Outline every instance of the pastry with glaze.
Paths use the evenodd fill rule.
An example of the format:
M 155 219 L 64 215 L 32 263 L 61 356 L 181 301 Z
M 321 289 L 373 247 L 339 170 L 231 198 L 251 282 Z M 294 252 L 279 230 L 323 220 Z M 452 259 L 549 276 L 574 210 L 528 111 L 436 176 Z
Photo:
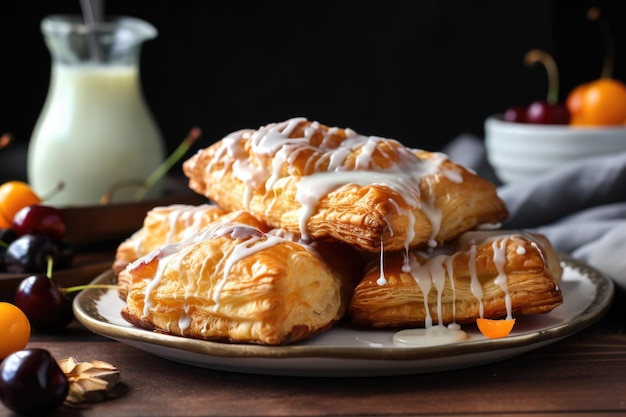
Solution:
M 125 299 L 129 278 L 123 271 L 127 265 L 145 255 L 166 245 L 183 241 L 190 238 L 216 222 L 223 222 L 238 221 L 267 231 L 267 226 L 250 214 L 242 211 L 230 213 L 226 212 L 216 205 L 206 204 L 196 206 L 192 205 L 175 205 L 156 207 L 148 211 L 144 220 L 142 228 L 135 232 L 118 246 L 113 264 L 113 271 L 117 276 L 120 296 Z
M 256 227 L 234 221 L 230 222 L 217 222 L 183 242 L 164 246 L 128 265 L 123 273 L 129 275 L 128 293 L 122 315 L 129 322 L 139 327 L 186 337 L 210 340 L 269 345 L 282 345 L 311 337 L 331 327 L 345 315 L 347 303 L 343 286 L 346 281 L 339 271 L 331 268 L 314 248 L 265 232 Z
M 215 205 L 209 204 L 196 205 L 174 204 L 166 206 L 157 206 L 148 211 L 143 221 L 142 227 L 118 245 L 112 270 L 117 274 L 129 263 L 165 244 L 179 242 L 196 233 L 227 212 Z
M 549 312 L 561 304 L 563 300 L 559 286 L 562 270 L 558 257 L 548 240 L 542 235 L 518 231 L 466 232 L 456 241 L 431 253 L 415 250 L 384 255 L 382 269 L 376 264 L 369 269 L 354 291 L 349 313 L 353 323 L 362 327 L 392 328 L 418 326 L 428 327 L 433 324 L 470 323 L 481 317 L 491 319 Z
M 201 150 L 184 162 L 183 168 L 192 189 L 229 211 L 246 209 L 272 227 L 300 234 L 306 240 L 333 238 L 368 252 L 390 251 L 418 246 L 436 246 L 482 224 L 498 224 L 508 216 L 505 204 L 498 196 L 495 185 L 449 159 L 443 154 L 410 149 L 395 140 L 357 134 L 353 130 L 327 126 L 301 118 L 294 118 L 281 123 L 270 124 L 255 130 L 240 130 Z

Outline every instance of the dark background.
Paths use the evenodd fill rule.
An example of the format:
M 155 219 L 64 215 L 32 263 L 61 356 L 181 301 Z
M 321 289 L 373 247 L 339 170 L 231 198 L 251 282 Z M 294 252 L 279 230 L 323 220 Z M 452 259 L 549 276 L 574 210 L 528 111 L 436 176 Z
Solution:
M 460 134 L 469 133 L 482 138 L 484 119 L 491 114 L 501 112 L 510 105 L 546 98 L 547 76 L 542 66 L 524 67 L 523 56 L 529 49 L 538 48 L 551 52 L 560 67 L 562 100 L 575 85 L 599 77 L 604 53 L 601 31 L 596 23 L 587 21 L 585 14 L 590 5 L 599 5 L 610 24 L 616 45 L 615 78 L 626 81 L 625 3 L 620 1 L 560 0 L 465 0 L 309 1 L 107 0 L 105 12 L 143 18 L 158 28 L 160 36 L 144 45 L 140 69 L 145 96 L 167 140 L 170 153 L 194 125 L 202 128 L 203 136 L 197 146 L 205 146 L 233 131 L 301 116 L 330 125 L 352 128 L 362 134 L 395 138 L 412 147 L 439 150 Z M 17 143 L 0 152 L 0 180 L 25 179 L 24 152 L 47 92 L 51 61 L 39 28 L 41 18 L 52 13 L 80 13 L 79 1 L 60 0 L 39 2 L 7 1 L 0 4 L 0 132 L 13 132 Z

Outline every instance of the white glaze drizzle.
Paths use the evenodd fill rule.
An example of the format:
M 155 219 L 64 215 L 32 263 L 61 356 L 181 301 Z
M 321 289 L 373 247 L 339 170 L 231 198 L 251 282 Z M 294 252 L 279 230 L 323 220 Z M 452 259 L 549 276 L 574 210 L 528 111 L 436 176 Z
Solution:
M 482 318 L 484 317 L 483 292 L 481 284 L 477 274 L 476 264 L 477 246 L 473 243 L 470 248 L 469 266 L 470 278 L 470 289 L 472 293 L 479 303 L 479 317 Z
M 415 253 L 411 252 L 409 256 L 410 274 L 418 285 L 423 295 L 423 301 L 425 312 L 425 327 L 428 328 L 432 326 L 432 318 L 429 307 L 428 300 L 428 296 L 433 285 L 433 279 L 430 273 L 429 262 L 424 263 L 423 265 L 419 262 Z
M 217 284 L 213 294 L 213 300 L 214 302 L 213 311 L 218 311 L 220 307 L 220 297 L 223 287 L 227 282 L 233 265 L 245 258 L 274 245 L 285 241 L 285 239 L 264 234 L 263 236 L 254 236 L 235 245 L 230 253 L 225 255 L 225 257 L 221 260 L 224 262 L 222 279 Z
M 537 251 L 541 257 L 543 262 L 546 263 L 545 254 L 544 252 L 539 246 L 536 242 L 532 241 L 531 244 Z
M 493 260 L 497 270 L 498 274 L 493 282 L 501 288 L 505 295 L 505 305 L 507 313 L 507 319 L 512 319 L 512 314 L 511 297 L 508 286 L 508 276 L 504 270 L 504 266 L 506 262 L 506 253 L 508 238 L 504 237 L 503 239 L 492 241 L 493 255 Z
M 209 204 L 192 205 L 180 204 L 175 204 L 168 206 L 160 206 L 154 207 L 151 211 L 155 212 L 157 217 L 165 217 L 168 224 L 163 244 L 167 244 L 184 239 L 191 235 L 198 232 L 206 223 L 203 218 L 209 208 L 215 207 Z M 146 253 L 144 245 L 145 241 L 143 238 L 132 239 L 145 232 L 143 228 L 133 234 L 132 238 L 128 239 L 127 242 L 136 242 L 133 246 L 135 253 Z M 184 226 L 182 236 L 179 236 L 178 231 L 182 229 L 177 225 L 180 221 Z
M 183 310 L 184 310 L 184 314 L 181 315 L 178 321 L 178 328 L 180 329 L 181 333 L 182 335 L 186 329 L 188 329 L 191 323 L 191 318 L 188 313 L 189 313 L 189 307 L 190 306 L 186 305 Z
M 526 238 L 530 242 L 530 246 L 534 248 L 545 263 L 544 252 L 534 239 L 528 232 L 522 231 L 506 234 L 501 231 L 495 231 L 492 230 L 488 231 L 472 232 L 467 235 L 472 236 L 471 240 L 474 244 L 491 243 L 493 252 L 493 261 L 499 274 L 494 278 L 494 283 L 499 286 L 504 293 L 505 297 L 505 306 L 507 314 L 507 319 L 512 319 L 512 305 L 511 296 L 508 285 L 508 277 L 504 269 L 506 262 L 506 252 L 508 243 L 518 241 L 518 245 L 514 249 L 518 255 L 522 255 L 526 254 L 526 249 L 522 243 L 522 238 Z M 480 298 L 482 298 L 482 288 L 480 291 Z
M 445 259 L 450 258 L 444 255 L 438 255 L 433 258 L 432 262 L 428 262 L 430 275 L 437 293 L 436 303 L 437 309 L 438 324 L 443 325 L 441 318 L 443 316 L 442 303 L 442 297 L 445 284 L 446 273 L 444 265 Z
M 505 270 L 507 245 L 517 240 L 521 243 L 514 249 L 520 256 L 526 253 L 521 237 L 526 237 L 543 259 L 544 255 L 539 245 L 533 240 L 532 236 L 525 232 L 513 232 L 509 234 L 495 231 L 486 231 L 482 232 L 472 232 L 465 235 L 470 237 L 465 239 L 460 244 L 469 248 L 469 258 L 470 290 L 479 302 L 479 316 L 484 318 L 483 289 L 476 270 L 477 252 L 478 245 L 490 243 L 493 250 L 492 259 L 498 273 L 493 282 L 500 287 L 505 295 L 505 302 L 507 314 L 507 319 L 512 319 L 512 312 L 511 297 L 508 286 L 508 277 Z M 456 248 L 450 245 L 439 248 L 436 253 L 412 252 L 408 253 L 410 268 L 410 274 L 418 285 L 424 297 L 425 315 L 425 330 L 433 327 L 432 319 L 427 301 L 428 295 L 433 287 L 437 293 L 437 303 L 436 307 L 438 317 L 442 317 L 442 297 L 447 276 L 453 293 L 453 318 L 456 314 L 455 305 L 456 296 L 455 292 L 453 263 L 455 258 L 460 252 L 455 252 Z M 427 344 L 424 338 L 428 336 L 428 332 L 411 332 L 403 331 L 396 334 L 400 344 Z M 460 326 L 453 319 L 452 323 L 448 325 L 448 330 L 459 330 Z M 443 333 L 437 333 L 437 338 L 448 338 L 453 336 Z M 380 278 L 377 281 L 378 285 L 383 285 L 387 283 L 386 279 Z M 419 262 L 417 257 L 418 253 L 426 259 L 424 263 Z M 444 327 L 439 322 L 437 327 Z M 382 271 L 383 262 L 379 267 Z
M 300 233 L 306 241 L 309 237 L 306 225 L 309 218 L 314 212 L 320 199 L 332 191 L 350 183 L 365 186 L 377 184 L 392 188 L 409 206 L 423 208 L 432 225 L 433 232 L 428 244 L 435 246 L 435 237 L 440 228 L 441 214 L 431 201 L 426 204 L 421 200 L 419 185 L 422 178 L 433 175 L 442 175 L 455 182 L 462 182 L 462 173 L 448 169 L 441 169 L 441 163 L 448 157 L 440 153 L 433 153 L 434 158 L 422 160 L 416 157 L 413 150 L 398 145 L 393 152 L 398 152 L 398 161 L 383 169 L 376 164 L 373 155 L 377 150 L 383 152 L 381 143 L 392 142 L 399 145 L 397 141 L 374 136 L 362 136 L 350 129 L 345 129 L 347 137 L 337 145 L 330 140 L 339 128 L 330 128 L 317 146 L 312 144 L 312 136 L 322 131 L 319 122 L 313 122 L 305 128 L 301 137 L 289 137 L 306 118 L 293 118 L 284 122 L 266 125 L 256 130 L 240 130 L 225 137 L 213 160 L 207 165 L 207 170 L 213 170 L 216 163 L 223 162 L 221 176 L 231 167 L 235 176 L 243 182 L 245 188 L 243 205 L 248 209 L 253 189 L 263 187 L 268 192 L 282 176 L 296 174 L 290 163 L 301 153 L 307 151 L 311 154 L 305 165 L 306 172 L 313 171 L 311 175 L 304 176 L 298 183 L 296 198 L 302 207 L 299 213 Z M 353 166 L 345 166 L 348 156 L 357 153 Z M 269 159 L 271 170 L 267 170 L 263 167 Z M 414 224 L 414 218 L 409 218 L 409 223 Z M 406 247 L 412 241 L 407 237 Z M 249 157 L 248 148 L 253 156 Z M 407 215 L 409 210 L 400 214 Z M 242 146 L 245 141 L 248 145 Z
M 251 229 L 250 237 L 237 243 L 229 254 L 225 254 L 221 262 L 224 262 L 224 275 L 213 291 L 213 299 L 215 303 L 214 310 L 218 310 L 221 290 L 227 281 L 230 268 L 238 261 L 266 248 L 290 240 L 279 236 L 266 234 L 251 226 L 231 221 L 240 213 L 234 212 L 180 242 L 167 244 L 140 258 L 127 266 L 131 270 L 143 263 L 149 263 L 157 258 L 158 262 L 155 274 L 147 283 L 144 296 L 143 318 L 147 317 L 153 305 L 151 296 L 161 282 L 164 270 L 167 265 L 172 266 L 172 255 L 179 253 L 193 250 L 193 244 L 220 236 L 224 236 L 233 233 L 237 228 Z M 186 289 L 186 296 L 194 294 L 191 289 Z M 307 245 L 302 245 L 308 250 L 314 250 Z M 174 269 L 182 267 L 174 265 Z M 185 256 L 180 256 L 181 261 Z
M 402 346 L 435 346 L 459 342 L 468 338 L 468 334 L 459 328 L 448 328 L 441 326 L 434 326 L 428 328 L 406 329 L 396 332 L 392 337 L 393 343 Z
M 198 232 L 206 222 L 203 221 L 203 218 L 208 209 L 214 207 L 208 204 L 203 204 L 195 206 L 178 204 L 163 208 L 169 212 L 167 217 L 170 223 L 169 232 L 164 243 L 172 243 L 180 239 L 175 232 L 178 228 L 175 226 L 180 222 L 184 223 L 184 232 L 186 237 Z
M 387 282 L 384 271 L 384 256 L 383 243 L 382 238 L 380 244 L 381 250 L 380 248 L 379 265 L 379 277 L 376 281 L 378 285 L 385 285 Z

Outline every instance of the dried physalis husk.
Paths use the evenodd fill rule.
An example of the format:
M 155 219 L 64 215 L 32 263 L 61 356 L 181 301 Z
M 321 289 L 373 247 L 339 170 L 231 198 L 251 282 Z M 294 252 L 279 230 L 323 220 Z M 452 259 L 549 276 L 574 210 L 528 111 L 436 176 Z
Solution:
M 111 390 L 119 381 L 119 371 L 112 365 L 106 362 L 95 360 L 84 362 L 78 362 L 72 357 L 57 361 L 60 367 L 68 378 L 70 387 L 66 402 L 73 404 L 77 404 L 87 402 L 98 402 L 103 400 L 109 396 Z

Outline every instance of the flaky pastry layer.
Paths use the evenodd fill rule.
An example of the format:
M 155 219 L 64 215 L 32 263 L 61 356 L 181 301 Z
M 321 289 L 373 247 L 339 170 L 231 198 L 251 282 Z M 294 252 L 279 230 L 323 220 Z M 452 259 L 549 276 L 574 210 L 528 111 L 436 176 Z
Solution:
M 127 295 L 128 287 L 130 283 L 130 276 L 125 270 L 127 265 L 148 254 L 165 246 L 186 241 L 192 239 L 199 233 L 210 227 L 216 227 L 221 224 L 236 222 L 266 231 L 268 226 L 246 211 L 227 212 L 215 205 L 204 204 L 199 206 L 187 205 L 173 205 L 153 208 L 147 212 L 142 228 L 120 244 L 117 249 L 112 271 L 117 275 L 118 292 L 124 300 Z
M 554 250 L 546 238 L 540 235 L 521 232 L 493 231 L 489 232 L 470 232 L 463 235 L 454 245 L 432 254 L 414 250 L 409 252 L 408 263 L 404 253 L 385 254 L 382 273 L 380 267 L 372 267 L 355 289 L 350 308 L 350 317 L 356 325 L 368 327 L 400 327 L 473 322 L 479 317 L 493 318 L 549 312 L 561 304 L 563 300 L 559 285 L 563 269 Z
M 196 205 L 174 204 L 172 205 L 154 207 L 147 212 L 141 228 L 126 239 L 117 247 L 113 267 L 113 271 L 117 274 L 133 261 L 164 245 L 179 242 L 197 233 L 205 227 L 228 212 L 215 205 L 209 204 Z
M 226 210 L 246 209 L 271 226 L 300 234 L 306 239 L 334 238 L 369 252 L 388 251 L 422 245 L 434 245 L 455 238 L 463 232 L 485 223 L 500 223 L 508 214 L 504 202 L 498 197 L 494 185 L 441 154 L 408 149 L 397 141 L 373 136 L 364 137 L 349 129 L 333 128 L 301 118 L 295 118 L 282 123 L 271 124 L 256 130 L 244 130 L 235 132 L 192 156 L 182 165 L 191 189 L 207 197 Z
M 130 264 L 124 271 L 131 278 L 123 314 L 125 319 L 137 326 L 192 338 L 270 345 L 280 345 L 308 338 L 332 326 L 344 316 L 347 306 L 342 291 L 343 279 L 337 271 L 330 268 L 320 255 L 311 248 L 283 238 L 267 234 L 257 228 L 234 222 L 207 229 L 190 242 L 166 246 Z

